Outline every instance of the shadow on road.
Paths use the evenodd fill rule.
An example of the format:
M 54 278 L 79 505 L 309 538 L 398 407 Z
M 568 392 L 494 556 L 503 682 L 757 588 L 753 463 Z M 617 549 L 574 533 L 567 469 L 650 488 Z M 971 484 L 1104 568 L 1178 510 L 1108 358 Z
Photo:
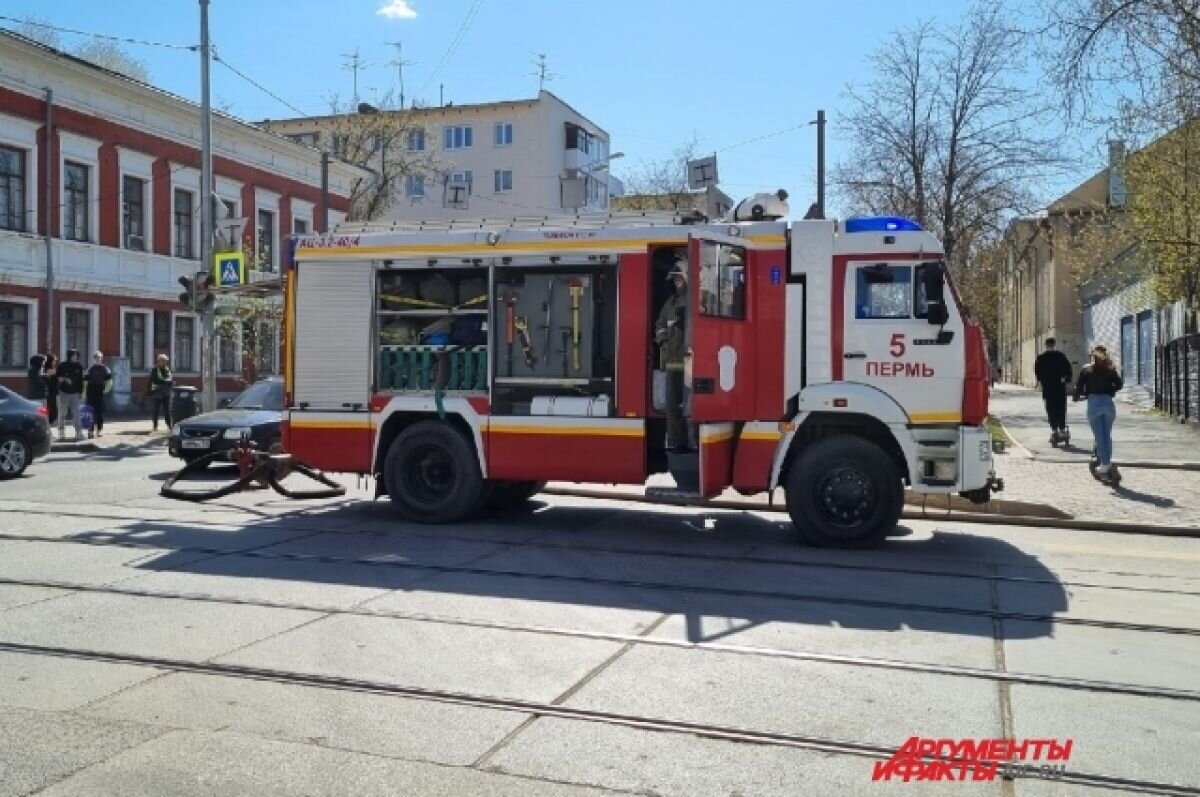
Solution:
M 912 531 L 902 526 L 881 548 L 869 552 L 817 550 L 797 545 L 791 525 L 751 514 L 729 511 L 682 513 L 530 503 L 522 509 L 450 527 L 421 526 L 396 520 L 388 504 L 357 501 L 250 520 L 234 529 L 173 522 L 138 521 L 119 529 L 81 533 L 77 538 L 109 542 L 134 542 L 170 551 L 137 564 L 144 570 L 202 574 L 215 580 L 262 579 L 278 584 L 277 600 L 287 602 L 289 581 L 393 590 L 388 605 L 404 608 L 405 597 L 436 593 L 486 598 L 489 615 L 520 616 L 521 602 L 539 602 L 683 615 L 690 642 L 709 641 L 754 627 L 778 623 L 886 631 L 920 630 L 945 634 L 992 638 L 997 593 L 989 576 L 998 567 L 1017 568 L 1021 612 L 1030 620 L 1004 624 L 1006 638 L 1050 636 L 1053 625 L 1044 619 L 1068 608 L 1067 594 L 1057 576 L 1033 556 L 998 538 L 938 530 L 932 537 L 901 539 Z M 198 549 L 223 552 L 219 555 L 198 556 Z
M 1169 508 L 1176 505 L 1175 500 L 1167 497 L 1138 491 L 1122 486 L 1113 490 L 1113 494 L 1119 498 L 1136 502 L 1148 504 L 1160 508 Z

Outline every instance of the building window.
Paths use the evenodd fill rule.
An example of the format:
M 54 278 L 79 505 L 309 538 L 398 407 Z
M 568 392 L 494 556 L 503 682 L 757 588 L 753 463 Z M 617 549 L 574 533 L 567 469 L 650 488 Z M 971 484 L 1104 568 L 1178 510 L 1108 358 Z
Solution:
M 700 314 L 708 316 L 736 319 L 745 319 L 745 265 L 746 249 L 739 247 L 703 242 L 701 246 L 699 270 L 700 282 Z
M 26 183 L 26 151 L 0 146 L 0 229 L 22 232 L 26 229 L 25 217 Z
M 424 176 L 418 175 L 408 175 L 406 179 L 406 193 L 409 198 L 419 198 L 425 196 L 425 180 Z
M 271 211 L 260 209 L 257 214 L 258 225 L 257 230 L 257 241 L 258 269 L 265 271 L 274 271 L 274 256 L 275 248 L 274 244 L 275 214 Z
M 408 132 L 407 143 L 407 149 L 411 152 L 423 152 L 425 149 L 425 131 L 422 129 L 413 129 Z
M 512 192 L 512 170 L 496 170 L 494 173 L 494 191 L 498 193 Z
M 71 162 L 65 162 L 64 195 L 64 237 L 70 240 L 87 241 L 89 227 L 88 174 L 89 170 L 87 166 Z
M 73 308 L 67 307 L 65 311 L 65 342 L 67 351 L 74 349 L 80 352 L 82 361 L 87 362 L 92 348 L 90 344 L 91 318 L 91 310 L 83 308 Z
M 220 373 L 233 374 L 240 373 L 238 337 L 235 329 L 227 329 L 219 338 L 218 366 Z
M 173 213 L 174 225 L 174 256 L 178 258 L 192 259 L 196 257 L 192 232 L 193 228 L 193 193 L 180 189 L 175 189 Z
M 449 178 L 449 182 L 456 183 L 466 183 L 468 187 L 468 193 L 473 193 L 473 174 L 471 170 L 451 172 Z
M 237 205 L 235 201 L 222 199 L 220 201 L 224 209 L 225 214 L 225 218 L 237 218 Z
M 443 148 L 447 150 L 471 148 L 473 143 L 473 128 L 470 126 L 446 126 L 444 129 L 444 139 Z
M 174 320 L 174 330 L 173 365 L 176 370 L 184 372 L 196 371 L 194 360 L 194 319 L 186 316 L 177 316 Z
M 332 151 L 335 156 L 343 156 L 346 151 L 348 143 L 348 135 L 332 135 Z
M 29 305 L 12 302 L 0 302 L 0 368 L 25 368 L 28 360 L 29 320 Z
M 129 312 L 124 314 L 123 323 L 124 345 L 122 354 L 129 359 L 131 371 L 147 371 L 149 367 L 146 356 L 147 314 L 139 312 Z
M 297 218 L 293 218 L 293 235 L 307 235 L 309 232 L 309 222 L 307 219 Z
M 498 147 L 511 145 L 513 141 L 513 124 L 504 122 L 506 123 L 495 123 L 494 128 L 494 145 Z
M 132 176 L 124 176 L 122 183 L 123 215 L 123 239 L 125 248 L 137 251 L 146 251 L 145 232 L 145 181 Z

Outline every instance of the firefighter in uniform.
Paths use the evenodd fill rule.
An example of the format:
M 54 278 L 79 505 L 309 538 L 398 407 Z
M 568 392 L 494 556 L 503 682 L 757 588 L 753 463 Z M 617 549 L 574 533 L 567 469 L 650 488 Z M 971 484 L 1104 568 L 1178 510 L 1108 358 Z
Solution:
M 684 417 L 684 357 L 686 350 L 686 340 L 684 330 L 688 303 L 686 257 L 679 256 L 667 277 L 673 284 L 674 291 L 661 308 L 655 326 L 655 341 L 661 347 L 661 364 L 667 375 L 666 388 L 667 446 L 672 452 L 681 453 L 689 450 L 689 429 Z

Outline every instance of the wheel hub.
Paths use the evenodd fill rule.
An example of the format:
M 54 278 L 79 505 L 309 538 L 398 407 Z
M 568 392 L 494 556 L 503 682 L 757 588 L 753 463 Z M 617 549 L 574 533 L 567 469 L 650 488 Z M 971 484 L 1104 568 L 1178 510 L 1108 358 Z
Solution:
M 457 475 L 453 459 L 445 450 L 434 446 L 426 446 L 415 450 L 407 457 L 404 470 L 404 479 L 408 494 L 419 502 L 428 504 L 435 503 L 445 498 L 453 491 L 456 481 Z
M 6 473 L 16 473 L 21 470 L 25 463 L 25 452 L 24 447 L 14 440 L 10 440 L 0 445 L 0 470 Z
M 876 491 L 871 479 L 862 470 L 852 465 L 838 465 L 827 470 L 815 485 L 817 505 L 824 516 L 835 525 L 844 526 L 854 526 L 860 524 L 873 512 L 876 502 Z

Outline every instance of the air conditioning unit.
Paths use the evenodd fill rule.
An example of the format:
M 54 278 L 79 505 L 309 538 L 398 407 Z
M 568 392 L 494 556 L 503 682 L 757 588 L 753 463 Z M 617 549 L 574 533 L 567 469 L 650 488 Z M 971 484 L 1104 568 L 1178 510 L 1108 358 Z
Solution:
M 126 249 L 142 251 L 146 250 L 144 236 L 136 235 L 126 235 L 125 247 Z

